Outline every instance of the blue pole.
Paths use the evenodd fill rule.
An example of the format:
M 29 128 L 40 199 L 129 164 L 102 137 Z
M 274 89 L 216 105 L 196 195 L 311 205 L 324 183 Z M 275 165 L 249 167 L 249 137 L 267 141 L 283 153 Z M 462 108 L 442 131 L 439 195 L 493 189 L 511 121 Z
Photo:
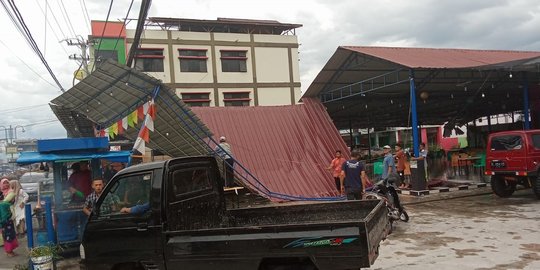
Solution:
M 29 249 L 33 248 L 34 247 L 34 243 L 33 240 L 34 240 L 33 236 L 32 217 L 31 204 L 25 204 L 25 219 L 27 235 L 27 244 Z
M 56 238 L 54 232 L 52 216 L 52 209 L 51 205 L 52 201 L 50 196 L 44 197 L 45 201 L 45 214 L 47 231 L 48 241 L 50 243 L 56 244 Z
M 414 72 L 411 68 L 410 73 L 410 100 L 412 124 L 413 147 L 414 152 L 414 156 L 417 157 L 419 156 L 419 140 L 417 114 L 416 98 L 415 91 Z
M 526 72 L 523 72 L 523 103 L 524 123 L 524 129 L 529 131 L 530 127 L 530 122 L 529 117 L 530 119 L 529 112 L 529 89 L 527 76 Z

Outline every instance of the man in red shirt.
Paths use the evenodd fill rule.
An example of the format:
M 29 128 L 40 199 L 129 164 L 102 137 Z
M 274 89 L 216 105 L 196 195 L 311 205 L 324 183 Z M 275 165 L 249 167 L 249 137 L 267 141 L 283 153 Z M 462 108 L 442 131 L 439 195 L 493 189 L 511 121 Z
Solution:
M 91 181 L 91 172 L 88 166 L 88 162 L 84 161 L 80 161 L 82 162 L 74 163 L 71 167 L 73 171 L 68 180 L 68 189 L 72 195 L 71 202 L 85 202 L 85 198 L 92 192 Z
M 398 142 L 395 146 L 395 148 L 396 152 L 395 157 L 397 161 L 397 172 L 399 175 L 401 180 L 400 187 L 403 187 L 405 179 L 404 170 L 405 172 L 405 162 L 406 156 L 402 148 L 402 144 Z
M 333 176 L 338 193 L 341 192 L 341 185 L 340 176 L 342 168 L 343 163 L 346 161 L 342 156 L 342 154 L 340 150 L 336 150 L 335 154 L 335 158 L 332 160 L 330 165 L 327 169 L 331 171 Z

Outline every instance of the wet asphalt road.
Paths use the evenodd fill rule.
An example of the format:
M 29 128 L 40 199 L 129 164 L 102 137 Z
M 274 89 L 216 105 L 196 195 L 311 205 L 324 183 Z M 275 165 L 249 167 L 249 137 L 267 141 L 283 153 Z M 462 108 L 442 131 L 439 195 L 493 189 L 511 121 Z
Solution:
M 516 192 L 511 198 L 503 199 L 490 194 L 407 205 L 406 208 L 411 218 L 410 223 L 398 223 L 393 234 L 381 244 L 380 254 L 376 262 L 370 269 L 441 269 L 473 269 L 477 270 L 500 269 L 540 269 L 540 200 L 536 199 L 531 190 L 527 189 Z
M 389 269 L 436 269 L 483 270 L 494 269 L 498 270 L 515 269 L 540 269 L 540 201 L 535 198 L 530 189 L 518 191 L 511 198 L 501 199 L 489 193 L 489 187 L 481 190 L 450 192 L 446 194 L 429 195 L 424 197 L 401 196 L 411 217 L 410 223 L 398 223 L 392 235 L 381 244 L 380 254 L 375 263 L 370 269 L 384 270 Z M 15 264 L 27 262 L 24 253 L 25 239 L 21 239 L 20 256 L 13 258 L 7 258 L 0 252 L 0 269 L 12 269 Z M 78 258 L 72 258 L 59 262 L 60 270 L 78 269 Z

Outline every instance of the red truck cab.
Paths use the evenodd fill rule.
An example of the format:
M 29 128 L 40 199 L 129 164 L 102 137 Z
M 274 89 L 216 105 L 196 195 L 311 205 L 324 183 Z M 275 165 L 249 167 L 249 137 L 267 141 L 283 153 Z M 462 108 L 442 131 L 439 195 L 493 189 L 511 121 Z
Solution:
M 491 187 L 495 194 L 501 197 L 508 197 L 512 195 L 518 184 L 527 187 L 532 187 L 536 196 L 540 199 L 540 130 L 514 130 L 494 133 L 489 135 L 486 152 L 486 167 L 485 174 L 491 176 Z

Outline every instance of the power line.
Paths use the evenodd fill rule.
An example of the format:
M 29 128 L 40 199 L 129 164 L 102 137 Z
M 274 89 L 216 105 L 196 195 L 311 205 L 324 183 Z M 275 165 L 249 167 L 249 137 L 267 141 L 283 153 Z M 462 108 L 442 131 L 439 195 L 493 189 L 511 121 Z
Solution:
M 89 25 L 90 19 L 87 9 L 86 10 L 86 5 L 84 0 L 80 0 L 79 2 L 81 7 L 83 16 L 89 33 L 91 33 L 90 24 Z
M 95 70 L 97 60 L 98 60 L 100 48 L 102 43 L 104 34 L 106 29 L 110 14 L 114 0 L 111 0 L 105 22 L 100 39 L 97 50 L 94 55 L 94 59 L 95 57 L 94 63 L 93 70 Z
M 0 43 L 6 47 L 12 54 L 13 55 L 18 59 L 27 67 L 42 80 L 56 89 L 57 87 L 53 84 L 44 78 L 37 72 L 31 67 L 23 60 L 14 52 L 1 40 L 0 39 Z M 0 112 L 2 112 L 1 110 Z
M 46 106 L 49 104 L 40 104 L 38 105 L 32 105 L 28 106 L 18 107 L 2 110 L 0 110 L 0 113 L 5 114 L 17 112 L 23 111 L 25 110 L 29 110 L 44 106 Z M 55 88 L 57 87 L 53 85 Z
M 47 2 L 45 8 L 46 9 L 48 8 L 55 21 L 58 28 L 62 34 L 64 40 L 65 38 L 66 40 L 67 36 L 63 31 L 62 28 L 57 19 L 57 18 L 54 13 L 51 7 Z M 50 27 L 53 29 L 55 28 Z M 41 6 L 40 7 L 41 9 Z M 60 39 L 59 40 L 60 42 Z
M 63 18 L 64 18 L 64 22 L 66 22 L 67 27 L 68 25 L 68 30 L 72 32 L 70 33 L 74 36 L 76 36 L 76 34 L 74 30 L 68 15 L 66 11 L 62 0 L 58 1 L 57 2 L 57 3 Z
M 45 17 L 45 21 L 53 33 L 56 38 L 57 41 L 61 42 L 63 38 L 59 38 L 58 35 L 52 26 L 51 23 L 47 17 Z M 45 16 L 46 13 L 47 15 L 47 11 L 48 1 L 45 1 L 45 10 L 39 5 L 39 1 L 37 0 L 36 0 L 36 3 L 41 11 L 41 13 Z M 68 51 L 63 47 L 65 46 L 60 46 L 64 52 L 68 55 L 69 55 Z M 54 18 L 54 12 L 53 14 L 51 9 L 51 14 Z M 62 29 L 60 27 L 60 31 L 63 35 Z
M 132 0 L 129 7 L 123 22 L 124 27 L 125 27 L 127 19 L 128 19 L 130 11 L 134 2 L 134 0 Z M 116 40 L 115 47 L 114 45 L 113 51 L 115 51 L 119 41 L 120 37 L 122 33 L 123 27 L 120 30 L 120 31 Z
M 10 6 L 13 13 L 10 17 L 14 15 L 17 19 L 17 21 L 20 25 L 24 31 L 23 37 L 26 39 L 30 46 L 33 50 L 38 56 L 48 71 L 49 73 L 60 89 L 63 93 L 65 91 L 44 57 L 36 43 L 21 14 L 13 0 L 7 0 Z M 0 0 L 5 8 L 4 0 Z M 10 11 L 6 9 L 6 12 L 11 13 Z

